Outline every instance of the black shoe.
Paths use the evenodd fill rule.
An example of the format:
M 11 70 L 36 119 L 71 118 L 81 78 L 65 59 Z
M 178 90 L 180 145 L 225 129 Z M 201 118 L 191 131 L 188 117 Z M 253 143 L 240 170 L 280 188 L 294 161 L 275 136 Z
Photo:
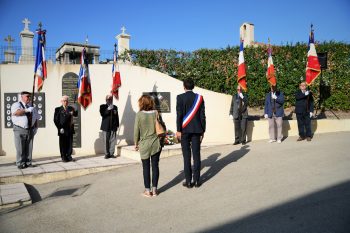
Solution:
M 236 141 L 232 144 L 235 145 L 239 144 L 241 143 Z
M 24 169 L 27 168 L 26 164 L 21 164 L 17 166 L 19 170 L 20 169 Z
M 114 155 L 110 155 L 109 158 L 116 158 L 116 156 Z
M 70 156 L 68 156 L 67 161 L 70 162 L 74 162 L 76 160 L 74 159 Z
M 31 164 L 26 164 L 26 167 L 32 167 L 30 168 L 37 167 L 35 165 Z
M 194 183 L 194 187 L 197 188 L 199 188 L 201 186 L 201 182 L 198 181 Z
M 105 159 L 109 159 L 110 157 L 110 155 L 105 155 L 104 157 Z
M 188 188 L 192 188 L 192 184 L 189 182 L 183 182 L 182 184 L 183 186 Z
M 243 140 L 242 145 L 244 145 L 248 142 L 244 141 Z

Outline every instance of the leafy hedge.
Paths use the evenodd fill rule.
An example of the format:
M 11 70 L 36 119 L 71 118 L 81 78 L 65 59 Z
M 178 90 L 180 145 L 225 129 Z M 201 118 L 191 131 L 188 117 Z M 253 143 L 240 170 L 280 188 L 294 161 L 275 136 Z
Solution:
M 180 80 L 190 77 L 194 79 L 197 86 L 210 90 L 221 93 L 231 94 L 235 92 L 237 72 L 238 54 L 239 50 L 238 46 L 221 49 L 202 49 L 191 52 L 187 52 L 171 50 L 129 50 L 129 56 L 123 55 L 119 59 L 130 60 L 134 64 L 156 70 L 167 74 Z M 316 44 L 316 48 L 317 52 L 328 52 L 328 68 L 322 72 L 322 77 L 319 77 L 311 87 L 317 101 L 322 98 L 322 107 L 338 110 L 350 110 L 350 45 L 343 43 L 330 41 Z M 273 46 L 273 60 L 276 70 L 278 88 L 285 93 L 286 101 L 285 107 L 293 106 L 295 102 L 294 94 L 298 88 L 299 83 L 305 78 L 305 70 L 307 55 L 307 44 L 297 43 L 295 45 L 289 44 L 281 46 Z M 263 107 L 265 93 L 269 90 L 269 86 L 266 80 L 267 58 L 267 46 L 260 46 L 258 47 L 249 47 L 244 50 L 245 61 L 247 68 L 247 75 L 248 91 L 250 106 L 255 107 Z M 319 85 L 322 79 L 324 85 Z

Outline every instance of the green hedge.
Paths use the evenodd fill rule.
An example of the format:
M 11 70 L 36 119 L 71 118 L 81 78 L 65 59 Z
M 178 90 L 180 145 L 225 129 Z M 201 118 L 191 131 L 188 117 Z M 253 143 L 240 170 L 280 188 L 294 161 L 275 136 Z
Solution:
M 238 47 L 228 47 L 224 49 L 202 49 L 191 52 L 187 52 L 171 50 L 129 50 L 130 56 L 121 56 L 120 59 L 129 60 L 134 64 L 156 70 L 167 74 L 180 80 L 190 77 L 194 79 L 197 86 L 210 90 L 221 93 L 231 94 L 235 92 L 237 72 L 238 55 L 239 49 Z M 343 43 L 330 41 L 316 44 L 316 48 L 317 52 L 328 52 L 328 68 L 322 72 L 322 77 L 317 79 L 310 89 L 315 93 L 316 101 L 322 98 L 322 107 L 337 110 L 350 110 L 350 97 L 349 93 L 350 85 L 350 45 Z M 295 101 L 294 94 L 298 88 L 298 84 L 305 78 L 305 71 L 307 55 L 307 44 L 296 43 L 295 45 L 290 44 L 279 46 L 273 46 L 273 61 L 276 69 L 278 88 L 284 92 L 286 97 L 286 107 L 293 106 Z M 249 47 L 244 50 L 245 61 L 247 68 L 247 73 L 248 93 L 251 107 L 263 107 L 265 93 L 269 90 L 269 86 L 266 80 L 267 58 L 267 47 L 261 46 L 259 47 Z M 323 82 L 320 93 L 320 84 L 321 78 Z

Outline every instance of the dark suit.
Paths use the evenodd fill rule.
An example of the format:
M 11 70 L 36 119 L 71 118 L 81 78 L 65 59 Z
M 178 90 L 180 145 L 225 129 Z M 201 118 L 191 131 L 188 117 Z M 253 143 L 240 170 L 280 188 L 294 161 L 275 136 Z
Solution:
M 100 114 L 102 118 L 101 127 L 99 128 L 103 131 L 104 141 L 104 147 L 105 145 L 104 151 L 106 156 L 113 156 L 115 151 L 116 136 L 116 132 L 119 126 L 119 119 L 118 110 L 117 106 L 113 105 L 113 109 L 112 110 L 108 110 L 108 106 L 107 104 L 104 104 L 100 105 Z
M 308 96 L 307 96 L 300 90 L 298 90 L 295 95 L 296 101 L 295 107 L 295 111 L 297 119 L 299 135 L 301 138 L 310 137 L 311 137 L 311 123 L 310 112 L 314 112 L 314 103 L 313 96 L 311 92 L 310 91 Z
M 199 182 L 200 176 L 201 163 L 200 152 L 200 143 L 201 137 L 204 133 L 206 128 L 206 123 L 205 110 L 204 99 L 198 110 L 192 119 L 184 129 L 182 125 L 184 116 L 189 112 L 195 100 L 196 94 L 191 91 L 186 91 L 186 92 L 177 96 L 176 110 L 177 114 L 177 131 L 182 133 L 181 139 L 181 143 L 184 162 L 184 171 L 187 184 L 190 183 L 193 175 L 193 182 Z M 194 170 L 192 174 L 191 161 L 191 149 L 193 154 L 194 166 Z
M 60 149 L 61 157 L 63 161 L 68 161 L 72 160 L 72 150 L 73 134 L 76 132 L 74 131 L 73 116 L 78 116 L 78 112 L 72 107 L 68 105 L 65 110 L 63 106 L 59 107 L 55 108 L 54 118 L 54 122 L 56 126 L 58 131 L 59 141 L 59 145 Z M 63 134 L 59 131 L 63 128 L 64 132 Z
M 238 94 L 233 95 L 232 97 L 230 110 L 229 114 L 233 116 L 235 131 L 235 142 L 238 143 L 245 143 L 246 141 L 246 131 L 248 114 L 248 110 L 247 108 L 248 104 L 248 100 L 247 96 L 242 93 L 244 98 L 240 98 Z

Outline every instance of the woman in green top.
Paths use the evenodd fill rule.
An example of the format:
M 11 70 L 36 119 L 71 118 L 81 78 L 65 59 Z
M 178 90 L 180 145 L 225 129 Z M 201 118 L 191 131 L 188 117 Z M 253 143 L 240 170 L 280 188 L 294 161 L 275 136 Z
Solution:
M 135 150 L 140 152 L 140 156 L 142 161 L 143 169 L 143 174 L 145 190 L 143 193 L 144 196 L 149 197 L 158 195 L 157 188 L 159 177 L 159 161 L 161 150 L 161 145 L 155 130 L 156 110 L 153 109 L 155 105 L 153 100 L 151 96 L 146 95 L 142 95 L 138 101 L 139 107 L 139 111 L 136 115 L 135 123 L 134 128 L 134 134 Z M 152 192 L 150 185 L 150 161 L 152 165 Z

